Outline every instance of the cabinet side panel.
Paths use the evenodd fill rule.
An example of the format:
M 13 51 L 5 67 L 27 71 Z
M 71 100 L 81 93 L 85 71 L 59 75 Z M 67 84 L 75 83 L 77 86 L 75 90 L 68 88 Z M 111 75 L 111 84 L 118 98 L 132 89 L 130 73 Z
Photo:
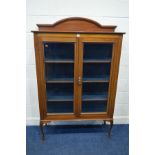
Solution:
M 45 118 L 46 114 L 45 116 L 45 109 L 44 104 L 45 106 L 44 102 L 44 98 L 43 94 L 46 92 L 41 92 L 45 89 L 42 89 L 43 87 L 42 79 L 41 76 L 42 78 L 41 73 L 42 75 L 41 68 L 42 68 L 40 60 L 41 54 L 40 56 L 39 47 L 39 39 L 37 35 L 38 34 L 34 34 L 34 38 L 35 52 L 36 69 L 37 78 L 38 92 L 39 106 L 40 114 L 40 118 L 41 120 Z
M 115 104 L 115 100 L 117 87 L 118 74 L 119 70 L 120 57 L 121 53 L 122 37 L 124 36 L 118 36 L 118 38 L 115 43 L 114 46 L 112 60 L 110 75 L 109 93 L 107 94 L 110 94 L 108 98 L 108 115 L 111 119 L 113 116 Z

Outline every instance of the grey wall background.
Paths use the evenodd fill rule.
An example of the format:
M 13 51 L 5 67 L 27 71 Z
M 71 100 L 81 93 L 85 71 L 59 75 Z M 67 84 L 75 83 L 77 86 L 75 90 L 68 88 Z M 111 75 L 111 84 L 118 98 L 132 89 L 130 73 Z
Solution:
M 118 85 L 116 99 L 116 105 L 114 115 L 114 123 L 128 123 L 129 115 L 129 68 L 128 37 L 128 24 L 129 20 L 128 11 L 128 0 L 69 0 L 27 0 L 27 12 L 26 19 L 27 17 L 26 32 L 27 41 L 26 48 L 26 85 L 27 83 L 26 90 L 26 110 L 27 114 L 26 117 L 27 125 L 35 125 L 39 123 L 39 112 L 38 101 L 37 86 L 35 66 L 35 57 L 33 41 L 33 34 L 29 31 L 37 29 L 36 24 L 47 23 L 53 23 L 61 19 L 69 17 L 77 16 L 89 18 L 95 20 L 101 24 L 110 25 L 117 25 L 118 27 L 115 31 L 120 31 L 127 32 L 123 39 L 122 52 L 120 64 L 120 68 L 118 81 Z M 69 122 L 72 123 L 83 123 L 81 122 Z M 100 123 L 92 121 L 91 123 Z M 59 123 L 64 123 L 63 121 Z

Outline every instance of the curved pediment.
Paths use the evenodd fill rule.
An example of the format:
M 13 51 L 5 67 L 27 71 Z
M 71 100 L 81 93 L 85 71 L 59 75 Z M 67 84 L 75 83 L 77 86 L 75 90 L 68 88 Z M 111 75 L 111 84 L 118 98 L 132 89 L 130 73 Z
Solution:
M 43 31 L 56 32 L 114 32 L 114 31 L 116 27 L 117 26 L 109 25 L 102 25 L 95 21 L 90 19 L 79 17 L 70 17 L 72 18 L 68 18 L 60 20 L 53 24 L 37 24 L 37 25 L 39 29 L 39 31 Z

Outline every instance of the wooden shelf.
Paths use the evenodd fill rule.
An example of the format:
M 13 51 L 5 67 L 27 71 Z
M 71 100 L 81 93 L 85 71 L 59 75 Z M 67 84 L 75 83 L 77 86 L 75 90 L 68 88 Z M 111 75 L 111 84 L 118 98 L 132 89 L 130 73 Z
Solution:
M 48 79 L 47 78 L 46 83 L 73 83 L 74 82 L 74 78 L 53 78 L 52 79 Z M 83 78 L 83 83 L 96 83 L 100 82 L 101 83 L 105 82 L 109 82 L 109 76 L 107 76 L 103 78 Z
M 83 95 L 82 97 L 82 101 L 107 101 L 107 93 L 106 93 L 102 95 Z M 69 95 L 62 96 L 58 95 L 59 96 L 55 95 L 49 95 L 47 100 L 48 102 L 52 102 L 56 101 L 54 102 L 65 101 L 73 101 L 73 96 Z
M 74 79 L 72 78 L 54 78 L 50 79 L 48 79 L 47 78 L 46 83 L 73 83 L 74 81 Z
M 45 63 L 74 63 L 74 60 L 68 59 L 56 59 L 58 60 L 50 59 L 45 59 Z
M 83 83 L 92 83 L 90 82 L 94 83 L 92 82 L 96 83 L 97 82 L 98 83 L 99 82 L 103 83 L 101 82 L 109 82 L 109 76 L 105 76 L 104 78 L 83 78 Z
M 47 101 L 49 102 L 53 102 L 66 101 L 73 101 L 73 96 L 71 95 L 59 96 L 61 95 L 56 96 L 58 95 L 48 95 L 48 97 Z
M 84 59 L 83 62 L 86 63 L 111 63 L 111 59 L 100 59 L 102 60 L 98 59 Z
M 74 60 L 68 59 L 55 59 L 57 60 L 51 59 L 45 59 L 45 63 L 74 63 Z M 105 59 L 101 60 L 97 59 L 86 59 L 88 60 L 83 60 L 84 63 L 111 63 L 111 59 Z
M 83 95 L 82 97 L 82 101 L 106 101 L 107 99 L 107 93 L 106 93 L 102 95 Z

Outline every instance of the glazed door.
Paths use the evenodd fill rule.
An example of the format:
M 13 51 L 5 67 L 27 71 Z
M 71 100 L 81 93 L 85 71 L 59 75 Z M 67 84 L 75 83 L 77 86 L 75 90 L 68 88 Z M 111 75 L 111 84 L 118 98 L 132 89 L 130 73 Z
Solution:
M 81 69 L 79 73 L 79 80 L 81 84 L 80 88 L 79 89 L 80 98 L 79 103 L 79 110 L 81 114 L 82 115 L 95 114 L 99 115 L 100 114 L 107 114 L 110 109 L 110 100 L 112 96 L 110 85 L 111 79 L 111 69 L 112 63 L 114 56 L 114 52 L 116 49 L 116 40 L 104 35 L 99 37 L 89 37 L 91 36 L 86 37 L 82 37 L 82 34 L 79 40 L 80 63 L 80 65 L 79 63 Z
M 58 37 L 42 36 L 41 35 L 40 40 L 41 58 L 44 58 L 40 61 L 43 62 L 43 74 L 42 83 L 44 83 L 45 89 L 45 97 L 44 102 L 46 103 L 43 108 L 46 115 L 62 115 L 67 114 L 74 115 L 76 112 L 76 104 L 77 106 L 76 99 L 77 94 L 76 87 L 76 83 L 74 82 L 76 78 L 76 67 L 78 62 L 76 37 Z
M 112 117 L 114 108 L 114 104 L 116 91 L 117 80 L 119 61 L 121 40 L 118 36 L 102 35 L 87 35 L 83 34 L 79 35 L 75 35 L 71 37 L 67 35 L 57 36 L 52 34 L 46 35 L 47 34 L 42 34 L 38 37 L 39 47 L 35 49 L 38 50 L 37 67 L 37 75 L 40 97 L 39 99 L 41 112 L 41 118 L 52 119 L 57 119 L 94 118 L 95 114 L 99 118 L 103 118 L 103 116 L 107 116 Z

